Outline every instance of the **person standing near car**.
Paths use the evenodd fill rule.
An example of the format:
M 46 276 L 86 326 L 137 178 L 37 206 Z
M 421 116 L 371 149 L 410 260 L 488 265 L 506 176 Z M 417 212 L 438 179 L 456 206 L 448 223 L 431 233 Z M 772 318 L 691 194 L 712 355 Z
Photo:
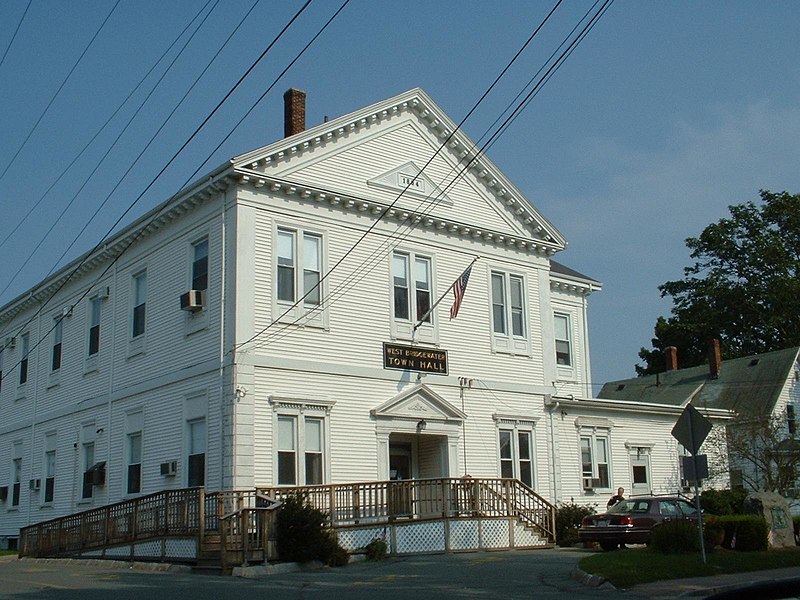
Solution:
M 610 508 L 615 505 L 624 500 L 625 500 L 624 495 L 624 488 L 620 486 L 617 490 L 617 494 L 610 498 L 607 504 L 607 508 Z

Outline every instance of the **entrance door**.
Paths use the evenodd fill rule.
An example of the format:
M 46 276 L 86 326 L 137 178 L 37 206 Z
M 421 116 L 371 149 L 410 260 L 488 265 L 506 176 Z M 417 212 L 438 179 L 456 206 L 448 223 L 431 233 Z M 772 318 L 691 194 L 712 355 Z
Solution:
M 632 474 L 632 495 L 651 494 L 649 448 L 634 448 L 630 455 Z
M 410 481 L 413 477 L 412 464 L 412 449 L 410 443 L 390 443 L 389 450 L 389 477 L 391 481 L 396 482 L 389 486 L 389 504 L 390 516 L 409 516 L 413 515 L 412 502 L 413 487 Z M 410 483 L 401 483 L 408 480 Z

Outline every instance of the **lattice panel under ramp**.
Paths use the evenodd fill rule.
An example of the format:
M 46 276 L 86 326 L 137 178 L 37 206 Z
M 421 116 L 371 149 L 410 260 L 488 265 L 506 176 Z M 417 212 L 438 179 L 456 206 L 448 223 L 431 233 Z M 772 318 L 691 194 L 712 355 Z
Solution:
M 181 558 L 192 559 L 196 557 L 197 543 L 195 539 L 166 539 L 166 549 L 165 551 L 166 557 L 173 558 Z
M 509 523 L 507 519 L 487 519 L 482 522 L 482 547 L 487 548 L 505 548 L 509 547 Z
M 350 552 L 356 551 L 362 549 L 374 539 L 384 537 L 386 542 L 389 547 L 387 552 L 391 552 L 390 536 L 388 527 L 370 527 L 372 528 L 346 529 L 341 529 L 337 530 L 337 534 L 340 545 Z
M 451 550 L 458 550 L 479 549 L 480 536 L 479 535 L 479 522 L 474 520 L 455 520 L 450 522 L 450 546 Z
M 134 552 L 135 557 L 149 558 L 154 557 L 161 557 L 161 540 L 156 540 L 137 544 L 136 544 Z
M 131 553 L 131 549 L 129 545 L 124 546 L 120 546 L 106 549 L 105 554 L 106 558 L 129 558 Z
M 441 552 L 445 551 L 445 538 L 444 523 L 439 521 L 434 521 L 430 522 L 418 523 L 403 525 L 396 525 L 396 538 L 397 548 L 396 553 L 401 554 L 408 553 Z
M 535 547 L 544 546 L 548 543 L 538 535 L 531 529 L 519 523 L 515 523 L 514 530 L 514 543 L 515 547 Z

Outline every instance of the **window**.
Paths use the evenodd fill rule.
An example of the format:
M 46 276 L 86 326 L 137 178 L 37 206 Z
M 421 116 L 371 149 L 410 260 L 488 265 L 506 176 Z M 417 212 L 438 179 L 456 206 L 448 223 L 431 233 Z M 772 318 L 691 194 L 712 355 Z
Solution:
M 595 433 L 588 434 L 582 433 L 580 438 L 581 452 L 582 476 L 585 480 L 589 479 L 596 480 L 596 485 L 591 487 L 610 488 L 608 442 L 608 438 L 603 435 Z
M 89 303 L 89 321 L 88 344 L 88 356 L 91 357 L 98 354 L 100 347 L 100 325 L 102 297 L 93 297 Z
M 501 478 L 517 478 L 527 486 L 532 488 L 534 484 L 533 471 L 533 462 L 532 431 L 515 428 L 513 429 L 499 429 L 500 469 Z
M 82 491 L 81 499 L 91 499 L 93 496 L 94 481 L 92 468 L 95 464 L 95 445 L 93 441 L 83 442 L 82 451 L 83 449 L 83 461 L 84 469 Z
M 21 335 L 21 355 L 19 377 L 19 384 L 22 385 L 26 383 L 28 379 L 29 355 L 29 333 L 26 332 Z
M 631 467 L 631 478 L 632 486 L 631 493 L 635 495 L 650 494 L 651 490 L 650 462 L 651 446 L 647 445 L 636 445 L 625 443 L 628 448 Z
M 299 415 L 278 415 L 277 420 L 278 433 L 277 438 L 277 480 L 279 485 L 309 485 L 322 484 L 324 480 L 325 463 L 324 450 L 324 418 Z
M 796 417 L 795 408 L 793 404 L 787 404 L 786 409 L 786 413 L 788 432 L 791 436 L 794 436 L 796 432 Z M 2 366 L 0 363 L 0 368 Z
M 206 423 L 205 418 L 200 418 L 188 422 L 188 479 L 187 483 L 188 487 L 199 487 L 204 486 L 205 478 L 206 429 Z
M 392 266 L 394 305 L 394 318 L 401 320 L 413 320 L 414 324 L 421 320 L 425 323 L 432 323 L 432 314 L 428 312 L 431 307 L 432 275 L 431 262 L 429 258 L 421 257 L 410 254 L 394 252 Z
M 61 368 L 63 329 L 63 316 L 59 316 L 55 320 L 53 331 L 53 342 L 51 356 L 51 371 L 57 371 Z
M 141 490 L 141 473 L 142 451 L 142 433 L 140 431 L 127 434 L 127 472 L 126 476 L 127 482 L 127 494 L 138 494 Z
M 320 235 L 293 230 L 278 229 L 277 256 L 277 298 L 279 302 L 293 303 L 299 300 L 298 293 L 302 299 L 305 306 L 315 307 L 321 304 L 322 239 Z M 302 271 L 298 266 L 302 264 Z
M 11 507 L 17 507 L 20 503 L 21 482 L 22 466 L 22 457 L 17 457 L 12 460 L 12 498 Z
M 556 359 L 556 363 L 560 366 L 571 366 L 572 362 L 570 332 L 570 320 L 568 315 L 555 314 L 554 319 L 555 341 Z
M 143 271 L 133 276 L 133 301 L 132 324 L 132 337 L 137 337 L 145 333 L 146 321 L 146 307 L 147 285 L 147 272 Z
M 208 286 L 208 239 L 206 238 L 193 244 L 192 280 L 191 289 L 196 290 L 207 290 Z
M 54 489 L 56 466 L 56 449 L 46 450 L 45 457 L 45 479 L 44 502 L 47 503 L 52 503 L 54 496 Z
M 524 286 L 522 277 L 493 271 L 491 275 L 492 319 L 493 330 L 495 334 L 508 335 L 510 326 L 510 334 L 516 337 L 526 337 L 526 331 L 524 296 Z

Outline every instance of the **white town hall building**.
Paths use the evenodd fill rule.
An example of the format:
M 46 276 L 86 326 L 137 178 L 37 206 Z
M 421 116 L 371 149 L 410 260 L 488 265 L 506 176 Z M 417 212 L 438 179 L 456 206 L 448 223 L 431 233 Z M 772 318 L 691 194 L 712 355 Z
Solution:
M 550 500 L 602 504 L 618 485 L 635 492 L 678 490 L 678 448 L 668 433 L 682 407 L 592 399 L 586 299 L 600 284 L 551 260 L 567 244 L 563 236 L 486 157 L 474 158 L 473 144 L 422 90 L 416 89 L 305 130 L 305 94 L 291 89 L 285 96 L 286 138 L 227 162 L 125 228 L 96 251 L 76 260 L 0 309 L 0 542 L 13 545 L 21 526 L 160 490 L 198 486 L 211 490 L 431 477 L 514 477 Z M 472 263 L 468 286 L 456 319 L 449 319 L 452 292 L 415 328 L 416 322 Z

